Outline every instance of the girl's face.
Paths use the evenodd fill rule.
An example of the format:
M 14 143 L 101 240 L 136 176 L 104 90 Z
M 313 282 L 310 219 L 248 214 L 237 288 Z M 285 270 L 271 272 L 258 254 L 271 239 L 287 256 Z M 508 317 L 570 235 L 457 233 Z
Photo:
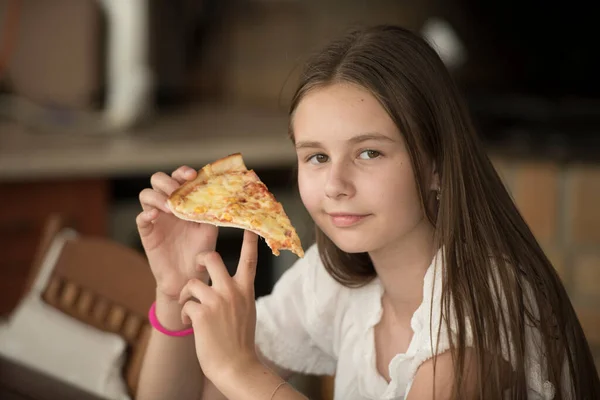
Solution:
M 404 239 L 426 219 L 421 204 L 409 156 L 400 132 L 381 105 L 368 91 L 352 84 L 336 84 L 310 91 L 297 106 L 292 122 L 298 159 L 298 181 L 302 201 L 317 225 L 340 249 L 348 253 L 372 252 L 384 249 Z

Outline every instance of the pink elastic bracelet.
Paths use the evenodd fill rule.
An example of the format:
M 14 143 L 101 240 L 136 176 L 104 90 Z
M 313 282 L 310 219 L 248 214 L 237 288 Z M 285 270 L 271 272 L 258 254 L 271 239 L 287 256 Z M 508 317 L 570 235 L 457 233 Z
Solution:
M 150 324 L 154 328 L 158 331 L 168 336 L 177 337 L 187 336 L 193 334 L 193 328 L 190 328 L 178 331 L 172 331 L 168 330 L 161 325 L 156 316 L 156 302 L 153 302 L 149 310 L 148 316 Z

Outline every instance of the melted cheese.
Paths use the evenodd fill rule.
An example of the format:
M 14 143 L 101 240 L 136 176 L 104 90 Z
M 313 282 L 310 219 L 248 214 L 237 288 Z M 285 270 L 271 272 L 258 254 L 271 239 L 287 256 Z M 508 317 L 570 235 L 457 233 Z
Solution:
M 214 217 L 223 222 L 229 222 L 246 226 L 261 232 L 265 232 L 270 238 L 281 242 L 286 242 L 293 228 L 279 203 L 265 193 L 268 189 L 261 183 L 256 181 L 244 173 L 235 174 L 233 173 L 212 178 L 206 184 L 199 186 L 193 191 L 186 195 L 185 208 L 187 212 L 196 216 L 204 215 Z

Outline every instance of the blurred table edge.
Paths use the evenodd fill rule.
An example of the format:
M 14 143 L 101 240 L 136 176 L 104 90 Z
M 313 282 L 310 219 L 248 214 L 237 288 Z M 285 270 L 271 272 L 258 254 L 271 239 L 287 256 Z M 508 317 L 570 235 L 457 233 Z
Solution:
M 231 107 L 195 106 L 187 109 L 162 115 L 158 114 L 131 131 L 100 134 L 86 134 L 85 129 L 78 133 L 34 132 L 21 125 L 0 121 L 0 182 L 69 178 L 112 177 L 147 174 L 181 165 L 188 165 L 198 169 L 210 162 L 233 153 L 241 152 L 248 168 L 280 168 L 293 167 L 296 158 L 292 143 L 288 137 L 288 116 L 284 113 Z

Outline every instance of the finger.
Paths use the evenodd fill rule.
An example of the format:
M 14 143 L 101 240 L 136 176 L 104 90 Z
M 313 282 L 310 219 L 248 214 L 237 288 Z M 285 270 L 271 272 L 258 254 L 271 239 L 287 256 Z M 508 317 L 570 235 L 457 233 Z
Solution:
M 253 291 L 254 287 L 254 280 L 256 275 L 256 271 L 258 259 L 258 235 L 250 231 L 246 230 L 244 236 L 237 270 L 234 279 L 241 287 Z
M 187 324 L 185 325 L 192 324 L 192 326 L 194 322 L 201 322 L 204 318 L 206 307 L 199 303 L 192 301 L 187 301 L 183 306 L 181 312 L 181 319 L 182 323 Z
M 217 241 L 219 232 L 219 227 L 211 224 L 206 223 L 202 225 L 205 233 L 205 239 L 207 244 L 207 248 L 215 249 Z
M 209 305 L 215 303 L 216 299 L 216 295 L 212 289 L 208 285 L 202 281 L 198 279 L 191 279 L 182 289 L 180 293 L 179 299 L 179 303 L 183 304 L 190 301 L 195 299 L 200 303 Z
M 195 178 L 197 174 L 196 170 L 188 166 L 181 166 L 173 172 L 171 176 L 175 180 L 180 184 L 182 184 L 186 182 Z
M 139 232 L 141 236 L 145 236 L 151 233 L 154 226 L 153 222 L 158 216 L 158 210 L 153 208 L 142 212 L 136 217 L 136 224 Z
M 144 211 L 151 210 L 149 209 L 155 208 L 167 213 L 171 213 L 171 212 L 166 203 L 167 198 L 165 194 L 160 193 L 152 189 L 147 188 L 141 191 L 139 197 L 140 202 Z
M 159 172 L 152 175 L 150 181 L 151 185 L 154 190 L 159 192 L 168 196 L 176 190 L 176 189 L 180 187 L 180 183 L 165 173 L 163 172 Z
M 212 286 L 219 291 L 230 287 L 231 283 L 231 277 L 220 255 L 215 251 L 199 253 L 196 260 L 199 265 L 205 266 L 212 281 Z

